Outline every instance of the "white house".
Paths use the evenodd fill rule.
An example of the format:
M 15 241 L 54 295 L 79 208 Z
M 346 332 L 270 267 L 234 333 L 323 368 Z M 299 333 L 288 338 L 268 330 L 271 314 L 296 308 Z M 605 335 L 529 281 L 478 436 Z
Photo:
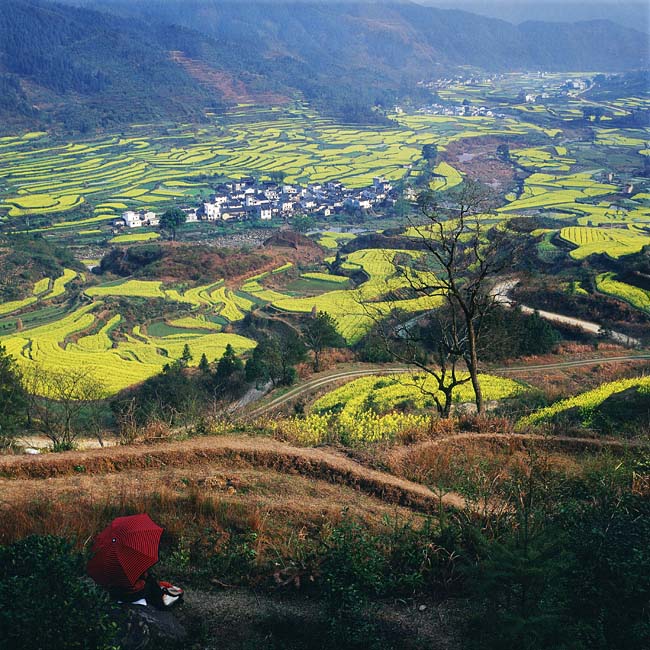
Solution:
M 280 209 L 280 211 L 284 214 L 289 214 L 293 213 L 294 205 L 293 201 L 288 201 L 284 200 L 286 201 L 281 201 L 279 205 Z
M 205 219 L 208 221 L 214 221 L 222 218 L 222 203 L 205 203 L 203 204 Z
M 127 228 L 131 228 L 140 227 L 143 225 L 143 221 L 141 213 L 133 211 L 127 211 L 122 213 L 122 219 Z
M 143 216 L 144 225 L 153 226 L 158 226 L 160 222 L 160 217 L 155 213 L 150 211 L 146 211 Z
M 184 211 L 186 215 L 186 223 L 194 223 L 198 222 L 198 215 L 196 209 L 187 209 L 189 210 L 184 210 Z
M 261 220 L 271 220 L 272 216 L 272 205 L 268 202 L 260 202 L 255 208 L 255 213 L 257 217 Z
M 129 210 L 122 213 L 121 219 L 125 226 L 129 228 L 133 228 L 145 226 L 158 226 L 160 219 L 156 213 L 149 211 L 145 212 L 141 211 L 138 212 Z

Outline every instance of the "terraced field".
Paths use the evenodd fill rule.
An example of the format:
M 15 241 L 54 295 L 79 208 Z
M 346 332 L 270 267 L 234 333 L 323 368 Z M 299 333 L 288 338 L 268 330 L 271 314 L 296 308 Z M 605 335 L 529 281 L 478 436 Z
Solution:
M 116 236 L 110 239 L 109 243 L 118 244 L 129 244 L 137 242 L 156 240 L 160 238 L 160 234 L 156 232 L 142 232 L 140 233 L 129 233 Z
M 433 397 L 438 391 L 435 380 L 427 375 L 403 374 L 398 376 L 383 376 L 373 375 L 352 381 L 328 393 L 316 401 L 312 407 L 312 412 L 322 415 L 329 413 L 336 413 L 353 418 L 369 409 L 379 414 L 384 414 L 408 404 L 415 409 L 436 409 Z M 481 383 L 485 400 L 499 400 L 515 396 L 526 389 L 523 385 L 510 379 L 488 375 L 481 375 Z M 472 385 L 468 383 L 458 387 L 453 399 L 457 403 L 471 402 L 473 398 Z
M 615 280 L 615 273 L 610 272 L 601 274 L 596 277 L 596 288 L 601 292 L 623 300 L 638 309 L 650 313 L 650 292 L 629 284 Z
M 0 209 L 4 208 L 9 218 L 31 214 L 53 214 L 68 211 L 86 202 L 94 207 L 95 217 L 83 217 L 84 224 L 113 219 L 124 207 L 155 208 L 180 198 L 210 192 L 205 176 L 238 178 L 251 172 L 264 174 L 283 171 L 288 182 L 321 182 L 338 179 L 353 187 L 369 186 L 376 175 L 395 180 L 403 177 L 420 157 L 423 144 L 435 142 L 442 151 L 448 143 L 461 139 L 489 135 L 521 135 L 545 132 L 535 125 L 511 118 L 440 117 L 420 115 L 396 116 L 397 126 L 383 129 L 358 128 L 336 124 L 304 108 L 269 110 L 252 121 L 246 110 L 204 127 L 181 126 L 160 131 L 151 128 L 134 126 L 127 134 L 80 142 L 61 143 L 50 141 L 46 133 L 11 139 L 0 148 Z M 443 162 L 436 170 L 446 188 L 460 181 L 458 172 Z
M 355 238 L 355 235 L 351 233 L 325 231 L 320 233 L 316 239 L 317 243 L 325 248 L 334 250 L 347 241 Z
M 87 369 L 103 387 L 107 396 L 160 372 L 163 366 L 173 360 L 181 357 L 185 344 L 189 345 L 196 364 L 204 352 L 210 360 L 220 357 L 229 343 L 239 354 L 254 347 L 254 341 L 235 334 L 215 333 L 189 333 L 158 337 L 148 336 L 136 325 L 131 332 L 123 331 L 120 337 L 111 337 L 111 333 L 120 325 L 121 317 L 118 313 L 105 322 L 97 316 L 103 304 L 99 301 L 81 307 L 52 323 L 0 338 L 0 342 L 27 372 L 36 366 L 47 372 L 59 372 L 69 370 Z
M 44 278 L 36 282 L 32 291 L 32 295 L 20 300 L 0 303 L 0 316 L 2 316 L 23 310 L 37 303 L 62 296 L 65 292 L 68 284 L 79 276 L 77 272 L 71 269 L 64 269 L 63 274 L 55 279 Z
M 544 148 L 529 148 L 509 151 L 511 156 L 521 166 L 537 171 L 545 170 L 564 171 L 569 172 L 572 165 L 576 163 L 575 159 L 568 157 L 566 147 L 558 146 Z
M 616 393 L 620 393 L 631 388 L 637 388 L 642 394 L 650 394 L 650 377 L 617 380 L 603 384 L 597 388 L 558 402 L 548 407 L 539 410 L 519 420 L 519 426 L 539 424 L 561 416 L 571 410 L 578 410 L 583 420 L 588 422 L 590 414 L 608 398 Z
M 173 302 L 187 304 L 193 307 L 207 307 L 227 320 L 232 322 L 243 319 L 245 314 L 255 305 L 254 301 L 225 287 L 222 280 L 183 291 L 175 289 L 163 289 L 161 281 L 137 280 L 131 279 L 87 288 L 85 292 L 90 297 L 99 298 L 109 296 L 151 298 L 158 298 Z
M 279 295 L 275 292 L 266 296 L 274 308 L 286 312 L 309 313 L 313 311 L 324 311 L 332 315 L 337 321 L 340 334 L 350 343 L 357 342 L 372 325 L 375 319 L 386 315 L 393 309 L 399 309 L 405 312 L 416 312 L 434 308 L 440 302 L 440 298 L 426 296 L 397 298 L 390 301 L 380 299 L 388 294 L 406 290 L 410 285 L 405 277 L 397 273 L 393 262 L 398 254 L 406 255 L 413 258 L 420 254 L 413 251 L 404 251 L 373 249 L 365 249 L 349 254 L 343 268 L 351 270 L 364 270 L 370 279 L 360 285 L 357 290 L 338 290 L 330 291 L 314 297 L 296 298 Z M 424 273 L 420 278 L 422 283 L 428 282 Z M 245 284 L 242 290 L 250 291 Z
M 576 259 L 583 259 L 593 254 L 606 254 L 611 257 L 615 258 L 637 252 L 642 248 L 650 244 L 650 236 L 633 228 L 600 228 L 579 226 L 562 228 L 559 237 L 577 247 L 569 254 Z
M 302 444 L 311 445 L 333 442 L 341 442 L 348 445 L 391 440 L 410 432 L 426 430 L 434 418 L 435 406 L 430 392 L 435 390 L 433 382 L 417 375 L 402 374 L 395 376 L 384 376 L 372 375 L 351 381 L 318 399 L 306 417 L 272 421 L 272 428 Z M 508 379 L 484 375 L 482 379 L 482 385 L 488 399 L 496 400 L 511 397 L 526 389 L 523 385 Z M 459 388 L 455 401 L 460 403 L 472 400 L 472 389 L 464 386 Z M 415 412 L 403 412 L 404 407 L 414 408 Z

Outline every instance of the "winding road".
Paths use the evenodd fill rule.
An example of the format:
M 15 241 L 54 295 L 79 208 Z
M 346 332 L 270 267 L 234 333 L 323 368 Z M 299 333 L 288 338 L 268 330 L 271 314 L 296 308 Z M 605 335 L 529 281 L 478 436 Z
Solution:
M 365 368 L 336 371 L 320 375 L 294 387 L 264 404 L 239 416 L 248 419 L 256 419 L 304 395 L 330 384 L 376 374 L 398 374 L 413 371 L 413 367 L 398 365 L 394 366 L 374 365 Z M 632 354 L 615 356 L 601 356 L 588 359 L 576 359 L 544 364 L 538 364 L 515 366 L 507 366 L 486 370 L 493 374 L 511 374 L 535 372 L 545 372 L 550 370 L 594 365 L 606 362 L 616 362 L 621 363 L 633 361 L 650 360 L 650 352 L 645 353 L 640 352 Z
M 537 312 L 540 317 L 550 322 L 554 322 L 578 328 L 591 334 L 600 334 L 603 330 L 602 326 L 597 323 L 544 310 L 537 310 L 519 303 L 519 307 L 523 313 L 530 314 Z M 516 278 L 498 283 L 494 287 L 491 292 L 496 302 L 508 307 L 514 306 L 517 302 L 509 297 L 509 292 L 520 282 Z M 610 338 L 618 343 L 631 347 L 637 347 L 642 344 L 639 340 L 622 333 L 609 330 L 608 334 Z

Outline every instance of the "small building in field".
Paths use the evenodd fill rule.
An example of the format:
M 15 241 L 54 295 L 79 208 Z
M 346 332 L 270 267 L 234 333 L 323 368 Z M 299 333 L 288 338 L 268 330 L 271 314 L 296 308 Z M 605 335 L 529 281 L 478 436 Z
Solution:
M 122 213 L 121 218 L 123 225 L 129 228 L 135 228 L 145 226 L 158 226 L 160 221 L 160 220 L 157 214 L 151 211 L 134 211 L 130 210 Z

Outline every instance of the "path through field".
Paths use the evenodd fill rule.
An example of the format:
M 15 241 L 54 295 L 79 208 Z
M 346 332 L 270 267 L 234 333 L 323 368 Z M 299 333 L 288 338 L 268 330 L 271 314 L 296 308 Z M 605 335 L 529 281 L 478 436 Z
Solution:
M 241 414 L 241 418 L 256 419 L 304 395 L 329 385 L 370 375 L 381 374 L 396 374 L 414 371 L 414 367 L 397 365 L 393 366 L 379 365 L 366 368 L 332 372 L 328 374 L 322 374 L 294 387 L 255 409 Z M 531 372 L 545 372 L 550 370 L 595 365 L 600 363 L 650 360 L 650 353 L 641 353 L 613 356 L 601 356 L 588 359 L 578 359 L 541 364 L 514 366 L 506 366 L 487 370 L 491 374 L 513 374 Z

